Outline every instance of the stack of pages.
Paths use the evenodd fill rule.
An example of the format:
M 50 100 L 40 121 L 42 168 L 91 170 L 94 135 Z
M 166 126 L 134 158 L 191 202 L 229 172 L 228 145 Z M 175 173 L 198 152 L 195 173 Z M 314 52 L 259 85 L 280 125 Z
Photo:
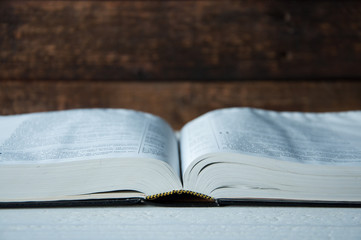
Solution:
M 179 132 L 175 132 L 166 122 L 157 116 L 132 110 L 116 109 L 85 109 L 26 114 L 0 117 L 0 206 L 25 206 L 54 204 L 84 203 L 88 201 L 99 203 L 115 200 L 119 203 L 133 203 L 169 200 L 173 197 L 184 196 L 185 201 L 190 199 L 219 204 L 239 204 L 250 202 L 361 204 L 361 111 L 324 113 L 279 112 L 248 108 L 231 108 L 216 110 L 205 114 L 186 124 Z

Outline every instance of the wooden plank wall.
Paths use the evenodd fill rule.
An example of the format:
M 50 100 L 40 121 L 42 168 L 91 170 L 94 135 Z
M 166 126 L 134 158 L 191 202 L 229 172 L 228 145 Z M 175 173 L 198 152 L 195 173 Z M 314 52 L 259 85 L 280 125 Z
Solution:
M 296 79 L 310 78 L 314 79 L 357 78 L 361 75 L 361 1 L 291 1 L 249 0 L 245 1 L 223 0 L 207 0 L 205 1 L 30 1 L 1 2 L 0 22 L 2 39 L 0 43 L 2 64 L 0 70 L 0 79 L 65 80 L 185 80 Z
M 329 111 L 361 109 L 361 2 L 325 0 L 314 1 L 250 0 L 214 0 L 102 1 L 0 1 L 0 114 L 7 114 L 84 107 L 123 107 L 152 112 L 165 118 L 176 128 L 200 114 L 215 108 L 235 106 L 248 106 L 279 110 L 320 111 Z

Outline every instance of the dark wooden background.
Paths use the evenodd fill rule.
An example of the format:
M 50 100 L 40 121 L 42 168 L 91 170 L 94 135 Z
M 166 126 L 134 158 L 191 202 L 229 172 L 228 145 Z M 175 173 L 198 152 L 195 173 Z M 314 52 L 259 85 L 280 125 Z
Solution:
M 179 128 L 186 122 L 203 113 L 216 108 L 239 106 L 247 106 L 278 110 L 314 111 L 318 112 L 361 109 L 361 36 L 361 1 L 340 1 L 328 0 L 306 1 L 256 0 L 197 0 L 91 1 L 0 1 L 0 114 L 10 114 L 61 109 L 97 107 L 130 108 L 150 112 L 161 116 L 171 123 L 174 128 Z

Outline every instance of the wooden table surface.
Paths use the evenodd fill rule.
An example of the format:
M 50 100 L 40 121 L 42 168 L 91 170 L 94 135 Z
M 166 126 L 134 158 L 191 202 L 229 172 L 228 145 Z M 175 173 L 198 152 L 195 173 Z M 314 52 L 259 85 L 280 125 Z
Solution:
M 154 239 L 270 239 L 360 239 L 361 233 L 361 209 L 343 208 L 259 207 L 232 207 L 198 208 L 174 208 L 139 206 L 135 207 L 83 208 L 23 209 L 0 209 L 0 240 L 40 239 Z

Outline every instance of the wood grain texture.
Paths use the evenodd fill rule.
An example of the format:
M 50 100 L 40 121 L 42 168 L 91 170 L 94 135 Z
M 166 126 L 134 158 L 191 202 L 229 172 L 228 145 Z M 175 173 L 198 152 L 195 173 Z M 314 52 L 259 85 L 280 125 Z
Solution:
M 123 239 L 132 240 L 146 240 L 150 239 L 165 240 L 171 239 L 178 240 L 197 240 L 201 239 L 214 240 L 246 239 L 251 240 L 262 240 L 277 239 L 288 239 L 297 240 L 312 239 L 323 240 L 336 239 L 359 240 L 361 235 L 361 208 L 322 208 L 280 207 L 245 207 L 198 208 L 160 207 L 139 206 L 137 207 L 75 208 L 49 208 L 27 209 L 1 209 L 0 214 L 0 235 L 2 240 L 29 240 L 28 236 L 36 236 L 36 240 L 60 240 L 79 239 L 96 240 L 100 239 L 115 240 Z
M 272 82 L 268 81 L 220 82 L 205 83 L 199 82 L 156 82 L 152 83 L 136 82 L 67 82 L 57 81 L 53 82 L 47 81 L 35 82 L 13 81 L 1 81 L 0 86 L 0 114 L 13 114 L 30 112 L 80 108 L 129 108 L 149 112 L 162 117 L 171 124 L 177 130 L 190 120 L 208 111 L 219 108 L 243 106 L 277 110 L 302 111 L 312 111 L 317 112 L 351 110 L 361 109 L 361 82 L 336 81 L 328 82 L 320 81 L 316 82 L 308 81 L 286 82 L 288 81 Z
M 307 1 L 229 0 L 219 1 L 206 0 L 202 1 L 0 1 L 0 79 L 35 80 L 204 80 L 256 79 L 352 79 L 361 77 L 361 1 Z

